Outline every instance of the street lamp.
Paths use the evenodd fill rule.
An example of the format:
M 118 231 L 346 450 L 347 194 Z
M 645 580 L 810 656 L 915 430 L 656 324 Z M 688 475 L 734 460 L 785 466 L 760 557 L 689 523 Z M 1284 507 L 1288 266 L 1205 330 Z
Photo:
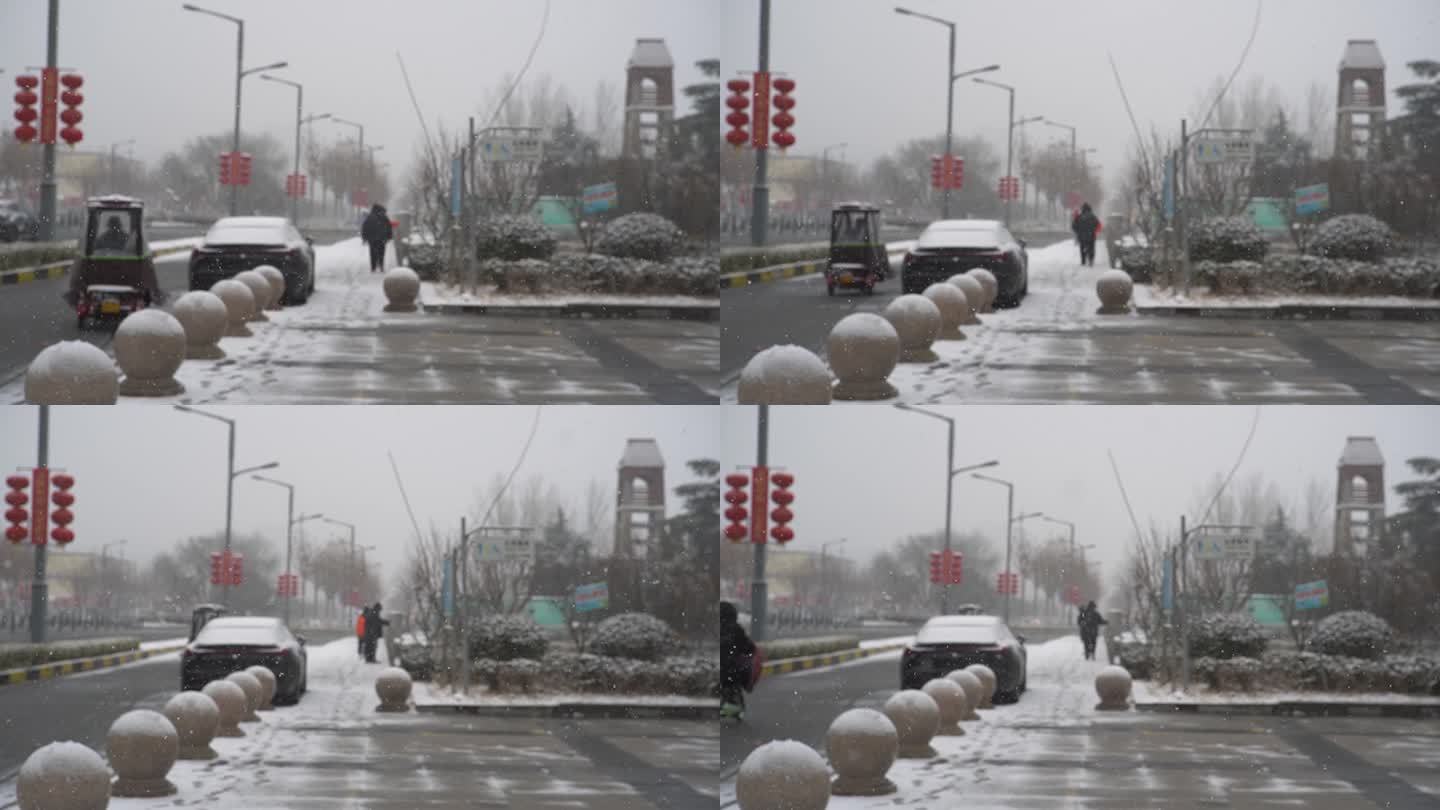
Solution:
M 100 556 L 100 575 L 102 587 L 108 595 L 110 591 L 108 579 L 107 558 L 107 551 L 110 546 L 121 546 L 127 543 L 129 539 L 121 539 L 121 540 L 109 542 L 102 545 Z
M 260 79 L 288 85 L 295 88 L 297 93 L 295 140 L 295 150 L 293 164 L 293 173 L 298 179 L 300 163 L 301 141 L 301 131 L 303 119 L 303 87 L 301 83 L 261 73 Z M 298 208 L 299 194 L 292 192 L 291 201 L 291 220 L 298 228 Z
M 1041 514 L 1040 519 L 1056 524 L 1067 526 L 1069 530 L 1069 561 L 1067 566 L 1066 575 L 1067 580 L 1073 577 L 1073 573 L 1075 552 L 1075 533 L 1076 525 L 1072 522 L 1055 518 L 1051 516 Z M 1074 584 L 1073 582 L 1066 582 L 1067 585 Z
M 832 197 L 830 201 L 833 206 L 834 195 L 831 189 L 830 180 L 828 153 L 831 149 L 836 149 L 843 150 L 848 147 L 848 143 L 840 143 L 826 146 L 822 149 L 822 170 L 823 174 L 822 183 L 826 194 Z
M 996 466 L 1000 462 L 993 460 L 957 469 L 953 467 L 954 461 L 954 419 L 937 413 L 922 409 L 903 403 L 896 403 L 894 407 L 901 410 L 915 413 L 946 421 L 948 428 L 945 533 L 945 551 L 948 556 L 952 551 L 952 507 L 953 483 L 955 476 L 965 472 Z M 941 614 L 948 613 L 950 583 L 946 581 L 943 586 L 942 593 Z
M 137 140 L 133 138 L 129 140 L 113 143 L 109 147 L 110 152 L 109 169 L 109 183 L 112 193 L 118 192 L 116 185 L 116 149 L 120 146 L 133 146 Z
M 1007 490 L 1006 546 L 1004 571 L 1007 575 L 1011 572 L 1012 549 L 1012 531 L 1015 520 L 1013 513 L 1014 497 L 1014 486 L 1012 482 L 977 473 L 973 473 L 970 477 L 1004 486 Z M 1004 593 L 1003 608 L 1003 618 L 1008 623 L 1010 619 L 1010 591 L 1007 586 Z
M 358 152 L 360 163 L 363 164 L 365 155 L 364 150 L 364 127 L 362 124 L 344 119 L 337 116 L 332 116 L 331 120 L 337 124 L 354 127 L 358 130 Z M 351 191 L 351 210 L 354 211 L 354 188 Z M 358 169 L 356 173 L 358 176 Z
M 1013 86 L 980 78 L 972 78 L 972 82 L 997 88 L 1007 91 L 1009 98 L 1008 112 L 1006 178 L 1011 177 L 1013 164 L 1013 135 L 1015 126 L 1014 107 L 1015 90 Z M 1004 221 L 1008 230 L 1011 223 L 1011 200 L 1008 194 L 1005 199 L 1004 216 Z
M 847 537 L 841 539 L 824 543 L 822 544 L 821 555 L 821 592 L 825 598 L 826 609 L 828 615 L 831 601 L 827 587 L 827 551 L 829 546 L 836 545 L 842 545 L 847 541 Z
M 1047 119 L 1042 122 L 1047 125 L 1069 130 L 1071 138 L 1071 153 L 1069 177 L 1069 185 L 1072 186 L 1068 191 L 1076 191 L 1073 187 L 1074 183 L 1074 172 L 1076 160 L 1076 128 L 1072 126 L 1051 120 Z
M 292 555 L 292 530 L 297 521 L 294 516 L 294 485 L 289 483 L 259 475 L 251 475 L 253 480 L 268 483 L 286 488 L 287 492 L 287 519 L 286 550 L 284 572 L 287 576 L 291 573 Z M 285 623 L 289 626 L 291 597 L 287 588 L 284 595 L 284 601 L 283 614 Z
M 922 19 L 946 26 L 949 33 L 949 57 L 947 67 L 947 89 L 945 153 L 948 157 L 952 153 L 953 135 L 953 105 L 954 81 L 960 78 L 978 73 L 998 70 L 1000 65 L 992 65 L 958 74 L 955 73 L 956 23 L 952 21 L 896 6 L 895 13 Z M 942 191 L 942 204 L 941 219 L 948 219 L 949 215 L 951 191 L 947 182 Z
M 356 548 L 355 541 L 356 528 L 354 524 L 323 516 L 318 518 L 324 522 L 348 528 L 349 532 L 349 550 L 347 558 L 347 591 L 344 601 L 349 602 L 350 591 L 354 590 L 354 557 Z
M 228 447 L 227 472 L 226 513 L 224 542 L 224 551 L 227 555 L 231 549 L 233 505 L 233 486 L 235 478 L 244 474 L 277 467 L 279 462 L 272 462 L 239 470 L 234 468 L 236 424 L 235 420 L 180 404 L 172 406 L 178 411 L 204 417 L 225 423 L 228 427 L 229 434 Z M 229 580 L 227 576 L 222 582 L 222 603 L 228 603 Z
M 187 3 L 181 6 L 185 10 L 215 17 L 237 24 L 237 43 L 234 124 L 232 140 L 232 152 L 236 153 L 240 151 L 241 106 L 242 98 L 241 90 L 243 77 L 258 71 L 277 69 L 287 66 L 287 62 L 278 62 L 249 70 L 244 69 L 243 64 L 245 20 Z M 232 217 L 237 215 L 238 199 L 238 185 L 232 184 L 230 190 L 229 213 Z

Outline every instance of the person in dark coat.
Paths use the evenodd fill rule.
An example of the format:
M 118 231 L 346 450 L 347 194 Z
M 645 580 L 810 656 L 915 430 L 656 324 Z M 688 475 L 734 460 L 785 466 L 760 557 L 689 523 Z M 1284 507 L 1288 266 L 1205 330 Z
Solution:
M 1072 221 L 1072 228 L 1080 247 L 1082 265 L 1093 266 L 1095 253 L 1095 245 L 1100 226 L 1100 222 L 1089 204 L 1085 203 Z
M 376 663 L 376 655 L 378 643 L 383 635 L 383 628 L 390 623 L 382 617 L 382 605 L 379 601 L 368 609 L 369 613 L 366 619 L 365 626 L 365 660 L 369 663 Z
M 376 202 L 361 225 L 361 238 L 368 245 L 370 258 L 371 272 L 383 272 L 384 258 L 387 243 L 394 237 L 387 210 Z
M 1099 627 L 1108 623 L 1100 614 L 1093 599 L 1079 612 L 1078 623 L 1086 660 L 1094 660 L 1097 642 Z
M 753 657 L 756 650 L 755 645 L 738 621 L 738 610 L 733 603 L 721 601 L 720 607 L 721 683 L 722 716 L 739 716 L 743 706 L 743 691 L 750 686 Z

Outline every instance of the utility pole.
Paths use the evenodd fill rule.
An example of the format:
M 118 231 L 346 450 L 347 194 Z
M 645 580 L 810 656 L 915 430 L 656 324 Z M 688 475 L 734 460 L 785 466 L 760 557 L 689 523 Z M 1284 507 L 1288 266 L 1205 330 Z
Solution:
M 41 185 L 40 213 L 41 241 L 52 241 L 55 237 L 57 211 L 56 146 L 53 142 L 43 144 L 42 154 L 43 170 Z M 57 76 L 58 48 L 59 0 L 49 0 L 48 7 L 46 71 L 48 75 Z M 37 554 L 43 555 L 43 546 L 37 546 Z M 32 639 L 34 635 L 34 614 L 32 610 Z M 48 416 L 42 416 L 43 423 L 48 425 Z M 43 565 L 43 556 L 37 558 L 38 564 Z
M 768 588 L 765 579 L 766 550 L 767 543 L 752 543 L 753 555 L 753 567 L 751 592 L 752 638 L 757 641 L 767 640 L 766 615 L 768 603 Z M 758 404 L 757 435 L 757 467 L 765 467 L 768 462 L 768 434 L 769 420 L 768 405 Z M 767 504 L 755 503 L 751 508 L 757 512 L 767 508 Z M 768 15 L 768 0 L 762 0 L 765 10 Z
M 48 585 L 46 577 L 46 543 L 34 545 L 34 574 L 31 589 L 31 604 L 29 628 L 31 643 L 37 644 L 44 643 L 48 603 Z M 39 405 L 37 468 L 42 476 L 48 476 L 49 424 L 50 405 Z M 32 514 L 48 509 L 48 503 L 43 502 L 37 497 L 32 506 Z M 52 16 L 54 7 L 55 0 L 52 0 Z
M 754 149 L 756 159 L 752 199 L 751 236 L 752 246 L 763 247 L 767 239 L 769 201 L 767 179 L 767 165 L 768 149 L 758 147 Z M 769 74 L 769 46 L 770 0 L 760 0 L 759 43 L 758 71 L 762 74 Z M 763 572 L 763 544 L 760 544 L 761 550 L 758 564 Z M 762 422 L 769 417 L 764 413 L 762 404 Z M 756 618 L 752 612 L 752 621 Z
M 462 571 L 466 562 L 467 522 L 463 515 L 460 522 L 459 550 L 453 567 L 452 586 L 455 592 L 453 597 L 457 623 L 459 630 L 462 679 L 462 689 L 468 692 L 471 681 L 471 657 L 467 648 L 464 603 L 462 597 Z M 471 126 L 473 132 L 473 118 Z

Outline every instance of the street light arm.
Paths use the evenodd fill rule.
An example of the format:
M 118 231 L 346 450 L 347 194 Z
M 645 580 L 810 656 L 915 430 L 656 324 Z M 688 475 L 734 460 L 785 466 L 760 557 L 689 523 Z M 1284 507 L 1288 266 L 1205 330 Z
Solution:
M 302 87 L 301 83 L 278 77 L 273 76 L 266 74 L 261 74 L 259 79 L 286 84 L 298 88 Z
M 999 460 L 990 460 L 990 461 L 958 468 L 951 471 L 951 478 L 963 473 L 978 469 L 988 468 L 998 466 Z
M 972 82 L 988 85 L 1006 90 L 1012 93 L 1014 92 L 1015 88 L 1007 84 L 981 78 L 972 78 Z
M 235 420 L 215 414 L 197 409 L 185 405 L 177 404 L 173 406 L 175 410 L 205 417 L 213 419 L 233 426 Z
M 238 24 L 243 24 L 242 20 L 238 18 L 218 12 L 196 6 L 187 3 L 182 5 L 182 9 L 223 19 Z
M 242 475 L 266 469 L 271 469 L 279 466 L 279 462 L 269 462 L 269 463 L 241 469 L 233 471 L 231 474 L 232 479 L 240 477 Z
M 1000 65 L 991 65 L 959 73 L 952 76 L 952 82 L 962 78 L 980 73 L 991 72 L 996 71 L 1000 69 Z
M 268 70 L 280 69 L 288 66 L 288 62 L 281 61 L 274 63 L 244 70 L 240 74 L 242 78 L 252 74 Z
M 956 23 L 940 18 L 900 7 L 895 7 L 895 12 L 901 14 L 927 20 L 951 27 L 955 27 Z

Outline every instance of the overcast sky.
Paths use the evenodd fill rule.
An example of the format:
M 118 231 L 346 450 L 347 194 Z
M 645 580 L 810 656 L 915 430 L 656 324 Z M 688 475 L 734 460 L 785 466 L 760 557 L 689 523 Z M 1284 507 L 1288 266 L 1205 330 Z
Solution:
M 275 74 L 304 84 L 307 113 L 330 113 L 364 125 L 367 144 L 385 145 L 375 160 L 392 164 L 392 180 L 423 138 L 395 56 L 401 53 L 428 124 L 463 128 L 466 115 L 489 116 L 477 106 L 505 74 L 519 72 L 541 27 L 545 1 L 417 0 L 401 3 L 378 0 L 202 0 L 195 5 L 245 19 L 245 63 L 248 68 L 288 60 L 290 67 Z M 136 138 L 135 156 L 152 162 L 197 135 L 231 131 L 235 67 L 235 27 L 229 22 L 181 10 L 181 0 L 114 2 L 67 0 L 61 3 L 59 62 L 85 75 L 84 148 L 106 150 L 109 144 Z M 637 38 L 664 37 L 676 64 L 677 106 L 689 110 L 678 89 L 700 79 L 693 62 L 718 56 L 717 20 L 721 3 L 703 0 L 553 0 L 548 23 L 527 77 L 547 74 L 588 109 L 598 80 L 608 79 L 623 91 L 626 64 Z M 0 65 L 9 97 L 16 72 L 45 62 L 46 3 L 41 0 L 0 0 Z M 295 94 L 292 88 L 250 76 L 244 82 L 243 129 L 271 133 L 288 145 L 293 142 Z M 316 141 L 354 138 L 355 129 L 322 122 L 315 124 Z
M 476 521 L 477 491 L 515 465 L 537 410 L 526 406 L 255 406 L 208 409 L 237 421 L 237 468 L 279 461 L 280 467 L 260 473 L 296 485 L 296 514 L 321 512 L 357 526 L 357 543 L 379 546 L 378 559 L 389 567 L 398 565 L 413 534 L 386 454 L 392 450 L 420 526 L 456 527 L 463 514 Z M 124 551 L 132 561 L 169 548 L 176 540 L 224 529 L 227 430 L 223 423 L 163 408 L 121 405 L 115 408 L 52 408 L 50 464 L 76 475 L 75 548 L 98 552 L 104 543 L 127 538 Z M 542 473 L 579 506 L 592 479 L 606 486 L 607 526 L 613 521 L 615 470 L 629 438 L 655 438 L 665 458 L 669 508 L 679 509 L 672 488 L 692 478 L 684 462 L 701 457 L 718 458 L 717 408 L 701 406 L 544 406 L 535 438 L 517 481 Z M 235 484 L 234 532 L 260 531 L 282 539 L 286 515 L 286 489 L 244 478 Z M 27 406 L 0 407 L 0 463 L 6 471 L 35 464 L 38 408 Z M 343 527 L 308 523 L 311 539 L 348 535 Z
M 1094 147 L 1108 177 L 1121 166 L 1133 133 L 1106 56 L 1112 52 L 1142 132 L 1154 121 L 1163 133 L 1177 129 L 1199 92 L 1234 69 L 1251 30 L 1256 0 L 1197 2 L 1186 0 L 1107 0 L 1103 2 L 934 0 L 774 0 L 771 21 L 771 69 L 796 79 L 797 153 L 818 155 L 825 146 L 848 142 L 847 158 L 867 163 L 909 139 L 943 134 L 948 40 L 944 26 L 893 12 L 896 5 L 957 22 L 956 73 L 997 63 L 1003 68 L 984 77 L 1016 87 L 1016 118 L 1038 115 L 1076 127 L 1079 147 Z M 1405 62 L 1440 57 L 1440 3 L 1433 0 L 1264 0 L 1258 32 L 1236 86 L 1258 74 L 1287 94 L 1300 109 L 1311 81 L 1322 81 L 1333 104 L 1337 67 L 1348 39 L 1376 38 L 1386 64 L 1392 114 L 1400 109 L 1392 90 L 1413 80 Z M 1007 94 L 962 78 L 955 86 L 955 132 L 983 134 L 1004 156 Z M 722 62 L 727 80 L 739 71 L 754 71 L 758 57 L 758 0 L 726 0 Z M 1069 137 L 1069 131 L 1037 124 L 1029 126 L 1032 144 Z
M 1042 512 L 1077 524 L 1077 544 L 1096 543 L 1091 559 L 1117 563 L 1135 536 L 1106 454 L 1111 450 L 1142 529 L 1154 521 L 1172 529 L 1212 478 L 1234 466 L 1255 415 L 1255 408 L 1235 406 L 972 406 L 929 409 L 957 417 L 955 467 L 999 460 L 999 466 L 981 472 L 1015 484 L 1015 513 Z M 947 425 L 940 420 L 883 406 L 860 410 L 817 407 L 771 407 L 769 464 L 795 473 L 795 548 L 819 549 L 821 543 L 848 538 L 838 553 L 862 561 L 908 534 L 943 529 Z M 1333 498 L 1337 463 L 1348 435 L 1374 435 L 1385 459 L 1388 505 L 1397 508 L 1393 484 L 1413 478 L 1404 460 L 1417 456 L 1440 457 L 1440 407 L 1380 407 L 1262 406 L 1254 438 L 1234 479 L 1242 483 L 1257 471 L 1300 502 L 1311 479 L 1319 480 Z M 1004 487 L 961 475 L 955 480 L 954 532 L 973 530 L 1003 540 L 1006 504 Z M 757 408 L 725 407 L 725 470 L 755 464 Z M 1065 527 L 1034 521 L 1024 524 L 1033 540 L 1066 534 Z

